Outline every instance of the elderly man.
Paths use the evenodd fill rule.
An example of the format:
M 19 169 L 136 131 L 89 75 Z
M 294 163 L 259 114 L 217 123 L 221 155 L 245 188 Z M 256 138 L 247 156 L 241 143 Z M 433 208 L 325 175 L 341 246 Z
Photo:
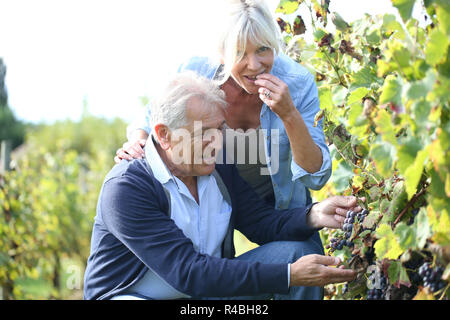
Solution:
M 263 202 L 239 175 L 234 165 L 214 163 L 221 145 L 221 130 L 224 123 L 225 101 L 223 92 L 211 81 L 191 73 L 183 73 L 176 76 L 152 106 L 153 131 L 145 150 L 145 158 L 121 162 L 110 171 L 105 180 L 99 197 L 85 279 L 84 294 L 86 299 L 129 299 L 134 298 L 159 299 L 232 297 L 262 299 L 322 299 L 322 288 L 325 284 L 353 280 L 355 275 L 354 271 L 335 266 L 341 264 L 338 259 L 310 253 L 321 252 L 317 243 L 308 238 L 322 227 L 339 228 L 348 209 L 358 210 L 355 197 L 334 197 L 305 208 L 276 210 Z M 233 234 L 235 228 L 261 246 L 238 257 L 234 257 Z

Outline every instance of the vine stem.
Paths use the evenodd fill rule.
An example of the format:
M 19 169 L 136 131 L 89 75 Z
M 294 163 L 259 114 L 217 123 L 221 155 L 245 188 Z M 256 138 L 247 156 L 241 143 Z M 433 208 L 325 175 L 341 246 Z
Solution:
M 442 300 L 443 299 L 446 292 L 449 288 L 450 286 L 450 282 L 445 288 L 442 293 L 442 294 L 439 299 L 440 300 Z
M 344 82 L 342 79 L 340 74 L 336 66 L 333 62 L 329 56 L 326 51 L 323 51 L 329 63 L 332 67 L 336 73 L 338 77 L 339 81 L 339 83 L 343 86 L 348 89 L 348 87 Z M 311 6 L 311 4 L 307 2 L 305 2 L 309 10 L 310 15 L 311 19 L 311 23 L 313 28 L 313 32 L 317 31 L 317 29 L 313 16 L 313 12 Z
M 428 186 L 427 183 L 421 190 L 420 192 L 416 193 L 406 205 L 404 209 L 402 210 L 397 218 L 394 222 L 393 224 L 393 228 L 395 228 L 395 227 L 403 216 L 411 207 L 417 200 L 417 199 L 425 193 Z
M 328 61 L 332 67 L 335 71 L 338 77 L 339 81 L 339 83 L 343 86 L 348 89 L 348 87 L 343 81 L 340 74 L 338 69 L 336 65 L 333 62 L 326 51 L 322 51 L 325 55 Z

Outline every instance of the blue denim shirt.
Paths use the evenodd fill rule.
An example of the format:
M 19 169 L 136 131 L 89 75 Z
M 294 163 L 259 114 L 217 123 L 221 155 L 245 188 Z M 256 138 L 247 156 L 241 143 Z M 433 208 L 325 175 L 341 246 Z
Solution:
M 277 168 L 271 176 L 275 199 L 275 208 L 280 209 L 303 207 L 311 203 L 311 197 L 308 189 L 317 190 L 321 189 L 331 176 L 332 164 L 328 148 L 324 136 L 322 119 L 314 128 L 314 120 L 316 115 L 320 110 L 319 104 L 318 91 L 313 75 L 305 68 L 284 54 L 280 53 L 275 58 L 271 73 L 283 81 L 288 85 L 291 96 L 307 127 L 312 138 L 322 152 L 322 166 L 316 173 L 309 173 L 296 163 L 292 158 L 292 153 L 290 143 L 282 120 L 264 103 L 260 113 L 261 128 L 265 129 L 266 151 L 266 161 L 269 165 L 273 147 L 278 149 L 278 159 Z M 179 67 L 178 72 L 191 70 L 212 80 L 221 64 L 204 57 L 194 57 Z M 142 129 L 149 133 L 152 131 L 149 122 L 149 108 L 145 116 L 131 124 L 127 129 L 128 134 L 136 129 Z M 279 139 L 271 139 L 274 132 L 279 134 Z

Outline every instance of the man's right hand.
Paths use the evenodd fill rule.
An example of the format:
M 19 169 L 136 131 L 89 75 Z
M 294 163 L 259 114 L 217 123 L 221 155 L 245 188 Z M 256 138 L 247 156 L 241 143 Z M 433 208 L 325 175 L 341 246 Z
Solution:
M 350 269 L 344 269 L 344 266 L 334 267 L 329 266 L 338 266 L 341 262 L 339 258 L 314 254 L 310 254 L 302 257 L 290 265 L 290 286 L 322 286 L 333 283 L 339 283 L 351 281 L 355 279 L 358 273 Z
M 118 163 L 123 159 L 130 160 L 135 159 L 139 159 L 145 156 L 145 151 L 144 153 L 143 147 L 145 146 L 147 139 L 140 139 L 134 142 L 128 142 L 128 141 L 124 143 L 122 148 L 120 148 L 116 151 L 116 155 L 114 159 L 115 162 Z

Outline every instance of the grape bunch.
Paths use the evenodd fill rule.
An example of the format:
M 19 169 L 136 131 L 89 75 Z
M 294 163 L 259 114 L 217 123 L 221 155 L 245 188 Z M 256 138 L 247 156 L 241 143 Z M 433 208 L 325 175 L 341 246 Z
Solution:
M 353 224 L 356 222 L 362 223 L 369 212 L 369 211 L 365 209 L 358 213 L 350 210 L 346 212 L 346 217 L 344 221 L 343 228 L 344 233 L 343 236 L 334 238 L 331 239 L 331 244 L 326 247 L 331 249 L 332 253 L 336 250 L 342 250 L 346 246 L 351 248 L 355 245 L 350 239 L 352 234 L 353 228 Z
M 375 273 L 369 277 L 369 279 L 374 287 L 368 290 L 367 295 L 367 300 L 384 300 L 387 287 L 388 283 L 386 277 L 383 275 L 377 277 Z
M 373 289 L 369 289 L 367 295 L 367 300 L 382 300 L 384 299 L 384 295 L 382 290 L 381 289 L 371 288 Z
M 357 220 L 361 223 L 363 222 L 365 218 L 369 213 L 370 212 L 366 209 L 364 209 L 356 215 Z
M 440 290 L 444 288 L 446 285 L 445 281 L 441 279 L 443 272 L 444 271 L 442 267 L 438 266 L 437 265 L 434 269 L 430 263 L 425 263 L 420 267 L 419 268 L 418 273 L 421 278 L 422 278 L 424 286 L 429 288 L 432 292 L 435 292 Z
M 331 249 L 332 251 L 337 250 L 342 250 L 344 246 L 346 246 L 348 245 L 346 239 L 338 238 L 332 238 L 331 241 Z

